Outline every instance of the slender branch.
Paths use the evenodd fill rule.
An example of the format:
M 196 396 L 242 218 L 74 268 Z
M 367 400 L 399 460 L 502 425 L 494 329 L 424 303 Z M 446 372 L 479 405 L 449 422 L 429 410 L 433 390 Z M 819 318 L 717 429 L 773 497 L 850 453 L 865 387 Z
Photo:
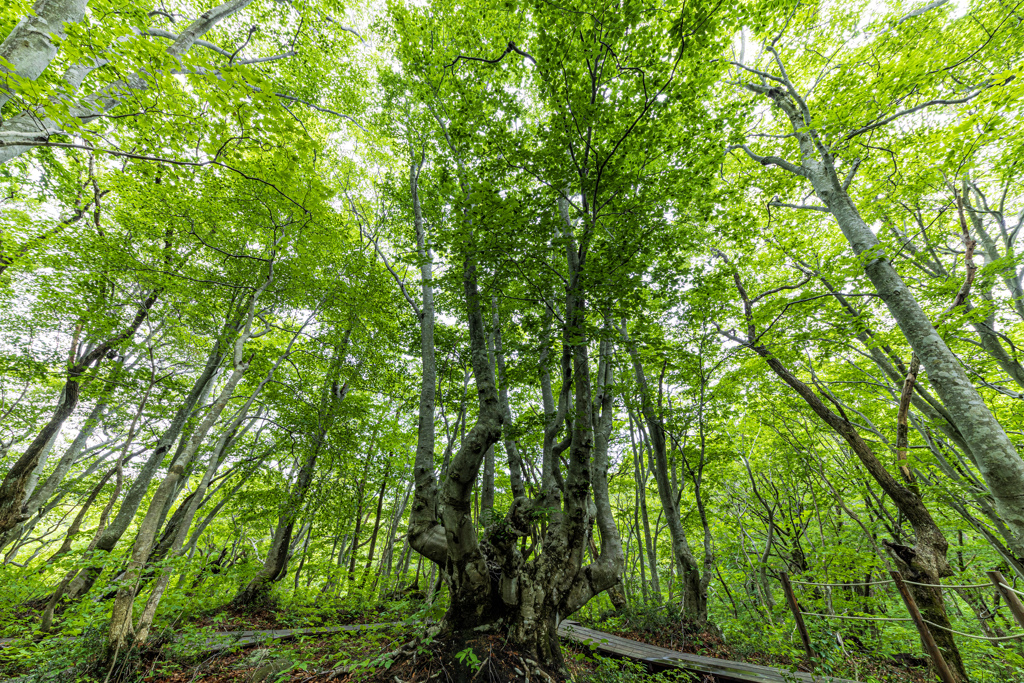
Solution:
M 459 60 L 476 61 L 491 64 L 496 64 L 502 61 L 509 53 L 514 52 L 530 60 L 536 66 L 537 62 L 532 56 L 519 48 L 513 41 L 509 41 L 505 50 L 500 56 L 494 59 L 488 59 L 463 55 L 459 55 L 444 68 L 449 68 L 455 65 Z

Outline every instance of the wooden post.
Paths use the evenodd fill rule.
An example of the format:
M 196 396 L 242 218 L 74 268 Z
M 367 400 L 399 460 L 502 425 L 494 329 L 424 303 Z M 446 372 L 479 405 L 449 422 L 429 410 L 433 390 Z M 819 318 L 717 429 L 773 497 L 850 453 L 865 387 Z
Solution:
M 1006 603 L 1009 607 L 1015 619 L 1020 626 L 1024 629 L 1024 606 L 1016 593 L 1009 589 L 1009 585 L 1003 576 L 999 571 L 993 570 L 987 572 L 988 577 L 991 579 Z
M 785 593 L 786 599 L 792 613 L 803 642 L 804 649 L 806 650 L 808 657 L 813 657 L 813 652 L 808 631 L 804 622 L 803 617 L 790 582 L 788 573 L 784 571 L 780 573 L 780 579 Z
M 959 683 L 952 673 L 944 659 L 907 586 L 898 571 L 889 571 L 905 603 L 911 618 L 917 627 L 924 649 L 929 655 L 942 683 Z

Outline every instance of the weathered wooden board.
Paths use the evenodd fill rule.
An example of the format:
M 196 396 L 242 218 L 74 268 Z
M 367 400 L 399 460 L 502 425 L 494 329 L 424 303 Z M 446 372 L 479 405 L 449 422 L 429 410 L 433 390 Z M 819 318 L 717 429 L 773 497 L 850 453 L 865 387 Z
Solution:
M 559 625 L 559 637 L 585 644 L 593 644 L 601 654 L 627 658 L 643 663 L 649 670 L 682 669 L 701 676 L 711 675 L 718 683 L 858 683 L 850 680 L 798 672 L 753 664 L 725 660 L 678 652 L 587 628 L 568 620 Z

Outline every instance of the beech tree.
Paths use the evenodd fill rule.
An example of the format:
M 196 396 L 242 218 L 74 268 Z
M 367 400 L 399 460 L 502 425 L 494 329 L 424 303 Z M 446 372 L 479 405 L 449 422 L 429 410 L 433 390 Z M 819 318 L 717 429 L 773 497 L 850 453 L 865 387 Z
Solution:
M 1024 578 L 1024 412 L 1024 270 L 1018 248 L 1024 217 L 1020 107 L 1024 56 L 1017 7 L 992 0 L 864 3 L 575 0 L 567 3 L 394 2 L 378 7 L 329 0 L 129 3 L 43 0 L 0 8 L 0 569 L 0 676 L 63 675 L 98 681 L 219 676 L 222 659 L 178 656 L 218 632 L 396 622 L 371 638 L 301 643 L 268 648 L 311 676 L 355 674 L 419 681 L 443 669 L 453 680 L 476 683 L 486 667 L 511 680 L 622 680 L 609 662 L 577 665 L 561 649 L 567 621 L 676 649 L 743 657 L 850 679 L 920 680 L 927 666 L 963 682 L 1000 683 L 1021 678 L 1018 628 L 995 570 L 1015 589 Z M 939 649 L 922 642 L 892 572 L 898 573 Z

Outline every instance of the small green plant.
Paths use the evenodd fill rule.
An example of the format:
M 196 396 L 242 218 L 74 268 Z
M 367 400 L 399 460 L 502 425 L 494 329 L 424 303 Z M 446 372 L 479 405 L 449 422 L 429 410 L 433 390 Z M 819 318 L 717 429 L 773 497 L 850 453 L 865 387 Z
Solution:
M 474 668 L 478 668 L 481 662 L 480 661 L 472 647 L 467 647 L 467 648 L 455 654 L 456 659 L 461 663 L 466 666 Z
M 579 680 L 579 683 L 681 683 L 693 680 L 689 674 L 680 670 L 663 672 L 652 676 L 646 670 L 644 666 L 639 663 L 626 660 L 619 660 L 597 656 L 598 667 L 594 672 Z

